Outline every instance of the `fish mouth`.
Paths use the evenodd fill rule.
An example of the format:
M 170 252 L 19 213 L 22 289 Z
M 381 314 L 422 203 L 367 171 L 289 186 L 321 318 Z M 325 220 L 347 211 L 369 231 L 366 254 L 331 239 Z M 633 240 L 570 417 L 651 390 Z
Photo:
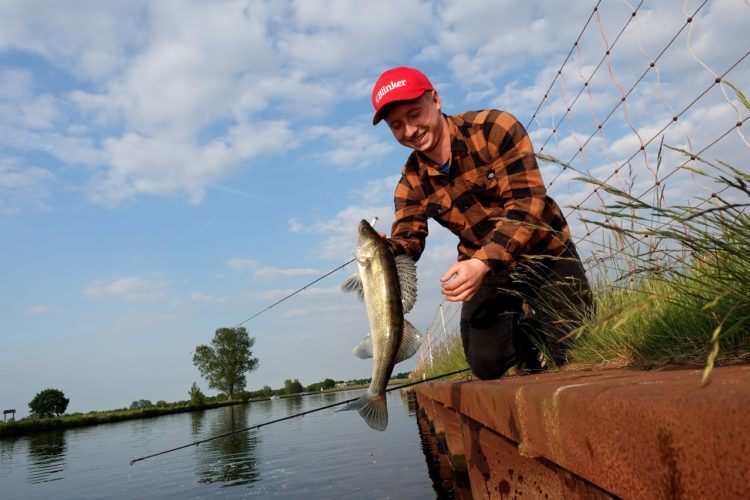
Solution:
M 362 219 L 359 224 L 359 228 L 358 229 L 360 234 L 364 234 L 369 232 L 373 230 L 372 227 L 368 221 L 364 219 Z

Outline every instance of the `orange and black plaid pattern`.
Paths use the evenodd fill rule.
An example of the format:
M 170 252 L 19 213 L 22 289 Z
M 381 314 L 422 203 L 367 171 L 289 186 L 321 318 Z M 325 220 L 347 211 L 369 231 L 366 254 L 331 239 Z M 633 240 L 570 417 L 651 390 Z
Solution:
M 489 264 L 492 269 L 499 270 L 507 267 L 529 255 L 561 255 L 570 237 L 568 225 L 557 203 L 547 195 L 529 138 L 524 128 L 513 115 L 496 109 L 446 116 L 450 128 L 452 157 L 448 174 L 443 174 L 433 162 L 417 152 L 412 153 L 404 167 L 395 192 L 395 218 L 389 243 L 394 254 L 408 254 L 417 260 L 423 251 L 428 230 L 427 219 L 432 218 L 459 236 L 459 260 L 478 258 Z

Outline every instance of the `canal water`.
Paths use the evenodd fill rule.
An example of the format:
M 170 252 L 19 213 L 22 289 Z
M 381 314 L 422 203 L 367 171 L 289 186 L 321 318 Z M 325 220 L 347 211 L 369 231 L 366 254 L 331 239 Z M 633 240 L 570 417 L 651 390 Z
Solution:
M 5 498 L 236 498 L 434 498 L 444 496 L 438 481 L 433 485 L 416 420 L 415 410 L 397 390 L 388 394 L 389 422 L 386 432 L 371 430 L 355 411 L 339 412 L 329 409 L 194 446 L 130 465 L 130 460 L 188 443 L 355 397 L 362 392 L 348 391 L 257 402 L 208 410 L 0 440 L 0 497 Z

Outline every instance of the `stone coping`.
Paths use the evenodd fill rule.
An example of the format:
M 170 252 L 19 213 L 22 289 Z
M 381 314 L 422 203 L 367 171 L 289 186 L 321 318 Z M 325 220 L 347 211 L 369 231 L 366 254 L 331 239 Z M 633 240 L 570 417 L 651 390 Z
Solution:
M 615 495 L 627 498 L 750 498 L 750 365 L 715 367 L 706 386 L 701 385 L 702 370 L 686 369 L 647 371 L 624 369 L 589 371 L 566 371 L 510 377 L 492 381 L 451 381 L 426 383 L 415 387 L 417 394 L 483 426 L 514 443 L 520 456 L 545 459 Z

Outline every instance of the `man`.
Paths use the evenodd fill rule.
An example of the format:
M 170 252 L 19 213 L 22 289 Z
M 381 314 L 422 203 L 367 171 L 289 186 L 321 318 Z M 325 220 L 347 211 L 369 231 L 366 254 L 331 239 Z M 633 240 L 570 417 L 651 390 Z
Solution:
M 441 99 L 427 77 L 415 68 L 397 67 L 383 73 L 373 87 L 374 125 L 384 120 L 399 143 L 412 150 L 395 191 L 395 220 L 388 243 L 394 254 L 408 254 L 417 260 L 423 251 L 428 230 L 427 219 L 432 218 L 459 236 L 458 259 L 441 277 L 442 291 L 447 301 L 462 301 L 461 334 L 466 358 L 474 374 L 481 379 L 499 378 L 513 365 L 540 370 L 545 364 L 538 349 L 546 350 L 557 365 L 567 363 L 567 343 L 564 338 L 591 306 L 591 294 L 584 271 L 570 236 L 570 231 L 558 205 L 547 195 L 528 135 L 521 124 L 510 114 L 496 110 L 468 112 L 452 116 L 443 115 Z

